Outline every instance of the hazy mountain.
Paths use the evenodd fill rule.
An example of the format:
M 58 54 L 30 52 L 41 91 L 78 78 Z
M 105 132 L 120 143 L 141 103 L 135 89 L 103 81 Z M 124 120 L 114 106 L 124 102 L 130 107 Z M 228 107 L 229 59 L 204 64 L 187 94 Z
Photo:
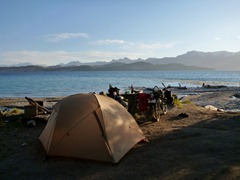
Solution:
M 175 63 L 171 64 L 154 65 L 146 62 L 141 61 L 139 62 L 131 63 L 129 64 L 117 62 L 107 64 L 99 66 L 90 66 L 86 65 L 78 66 L 51 66 L 47 67 L 35 66 L 15 67 L 0 67 L 0 71 L 22 72 L 39 71 L 149 71 L 153 70 L 157 71 L 174 70 L 214 70 L 212 69 L 193 66 L 187 66 L 180 64 Z
M 155 58 L 149 58 L 145 60 L 141 59 L 132 60 L 126 57 L 122 59 L 113 60 L 109 62 L 101 61 L 92 62 L 88 63 L 82 63 L 78 61 L 73 61 L 66 64 L 59 64 L 55 66 L 35 66 L 31 65 L 18 67 L 1 67 L 0 71 L 21 71 L 19 70 L 39 71 L 76 70 L 82 71 L 84 70 L 88 71 L 95 70 L 114 70 L 112 71 L 121 70 L 128 70 L 132 71 L 139 70 L 231 70 L 240 71 L 240 52 L 230 52 L 224 51 L 210 52 L 190 51 L 186 53 L 175 57 Z
M 124 63 L 117 62 L 100 66 L 94 68 L 94 70 L 114 71 L 149 71 L 153 70 L 157 71 L 172 70 L 212 70 L 214 69 L 200 67 L 190 66 L 186 66 L 181 64 L 175 63 L 171 64 L 153 65 L 153 64 L 142 61 L 138 62 L 136 62 L 128 64 Z
M 98 61 L 94 62 L 84 63 L 77 61 L 72 61 L 68 63 L 64 64 L 62 63 L 57 65 L 60 66 L 66 67 L 69 66 L 80 66 L 82 65 L 97 66 L 109 64 L 116 63 L 121 63 L 130 64 L 136 62 L 144 61 L 143 59 L 139 58 L 135 60 L 132 60 L 126 57 L 122 59 L 116 59 L 116 60 L 114 59 L 109 62 L 103 61 Z
M 62 66 L 67 66 L 65 67 L 70 66 L 79 66 L 84 65 L 78 61 L 72 61 L 66 64 L 62 64 Z
M 79 66 L 53 66 L 49 67 L 51 66 L 45 68 L 45 69 L 42 70 L 47 71 L 89 71 L 93 70 L 93 67 L 86 65 L 83 65 Z
M 113 59 L 110 63 L 118 62 L 128 64 L 138 62 L 145 61 L 143 59 L 139 58 L 135 60 L 128 59 L 126 56 L 125 58 L 121 59 L 116 59 L 118 60 Z
M 84 65 L 91 66 L 97 66 L 107 64 L 110 62 L 100 61 L 86 63 L 82 63 L 78 61 L 72 61 L 70 62 L 65 64 L 63 63 L 56 65 L 59 66 L 65 67 L 74 66 L 80 66 Z
M 7 65 L 3 65 L 2 67 L 18 67 L 31 66 L 35 66 L 33 64 L 28 62 L 23 62 L 25 63 L 12 64 L 11 66 Z
M 193 66 L 197 66 L 211 68 L 217 70 L 240 70 L 240 52 L 229 52 L 225 51 L 209 52 L 190 51 L 182 55 L 180 55 L 176 57 L 156 58 L 150 58 L 145 60 L 145 61 L 156 65 L 174 63 L 180 63 L 184 65 Z
M 129 64 L 118 62 L 114 62 L 116 63 L 113 63 L 101 66 L 102 67 L 97 67 L 101 70 L 112 70 L 117 71 L 115 70 L 122 71 L 127 71 L 132 70 L 130 71 L 143 70 L 155 70 L 155 68 L 153 64 L 148 63 L 144 62 L 140 62 L 128 63 Z
M 40 71 L 44 71 L 45 69 L 45 67 L 40 66 L 36 66 L 30 65 L 28 66 L 20 66 L 16 67 L 18 66 L 10 67 L 0 67 L 0 71 L 3 72 L 27 72 Z

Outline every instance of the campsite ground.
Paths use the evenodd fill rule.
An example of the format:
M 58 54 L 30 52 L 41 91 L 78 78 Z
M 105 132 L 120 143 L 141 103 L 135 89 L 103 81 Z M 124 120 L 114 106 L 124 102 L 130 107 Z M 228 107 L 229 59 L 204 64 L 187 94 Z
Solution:
M 240 107 L 240 100 L 230 97 L 237 92 L 229 91 L 203 93 L 196 95 L 188 96 L 182 100 L 189 102 L 179 107 L 174 107 L 170 109 L 166 115 L 163 115 L 160 121 L 153 123 L 148 122 L 140 125 L 140 127 L 150 142 L 137 144 L 118 164 L 111 164 L 78 159 L 60 158 L 56 157 L 45 160 L 45 152 L 38 138 L 47 123 L 43 121 L 37 121 L 36 127 L 28 127 L 18 121 L 13 120 L 10 122 L 1 121 L 0 128 L 0 178 L 3 179 L 101 179 L 240 179 L 240 112 L 221 112 L 207 109 L 202 106 L 209 105 L 213 105 L 219 108 L 228 109 L 236 109 Z M 0 106 L 12 105 L 17 106 L 22 105 L 27 102 L 23 99 L 0 99 Z M 52 103 L 60 98 L 45 99 L 48 103 Z M 190 115 L 185 118 L 178 115 L 184 113 Z M 12 119 L 18 115 L 12 115 Z

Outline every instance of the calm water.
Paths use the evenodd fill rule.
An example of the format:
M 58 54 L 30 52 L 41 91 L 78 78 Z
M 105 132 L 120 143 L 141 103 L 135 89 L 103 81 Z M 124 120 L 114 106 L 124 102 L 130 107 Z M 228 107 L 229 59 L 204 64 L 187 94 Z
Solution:
M 143 86 L 148 87 L 152 87 L 156 85 L 162 88 L 162 82 L 166 85 L 178 86 L 180 82 L 182 86 L 193 87 L 201 86 L 204 81 L 206 84 L 217 85 L 240 86 L 240 72 L 199 71 L 161 71 L 127 72 L 123 71 L 117 72 L 101 71 L 91 72 L 93 71 L 80 72 L 74 71 L 72 72 L 37 72 L 15 73 L 0 73 L 0 97 L 41 97 L 64 96 L 82 92 L 94 92 L 98 93 L 101 91 L 107 92 L 109 83 L 116 86 L 123 91 L 127 89 L 132 84 L 139 87 Z

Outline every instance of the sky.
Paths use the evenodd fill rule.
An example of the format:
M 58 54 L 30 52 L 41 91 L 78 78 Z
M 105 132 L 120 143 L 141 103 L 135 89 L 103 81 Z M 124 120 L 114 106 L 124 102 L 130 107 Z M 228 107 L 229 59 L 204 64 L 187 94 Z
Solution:
M 0 66 L 7 66 L 27 63 L 39 65 L 53 65 L 75 61 L 84 62 L 107 61 L 127 57 L 131 59 L 139 59 L 173 57 L 180 55 L 192 50 L 208 52 L 223 51 L 240 52 L 240 0 L 120 0 L 42 0 L 38 1 L 30 0 L 0 0 Z

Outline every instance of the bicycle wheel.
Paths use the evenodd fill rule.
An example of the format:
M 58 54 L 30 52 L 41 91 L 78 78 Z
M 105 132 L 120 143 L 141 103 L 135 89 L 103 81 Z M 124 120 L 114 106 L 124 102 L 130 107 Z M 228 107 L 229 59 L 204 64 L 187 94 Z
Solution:
M 163 103 L 160 103 L 162 114 L 166 114 L 167 112 L 167 104 L 166 104 L 162 102 Z
M 160 120 L 161 108 L 161 103 L 160 99 L 157 99 L 154 110 L 154 114 L 156 121 L 159 121 Z
M 132 104 L 129 110 L 130 113 L 132 114 L 139 113 L 139 110 L 138 105 L 139 104 L 135 103 L 133 104 Z

